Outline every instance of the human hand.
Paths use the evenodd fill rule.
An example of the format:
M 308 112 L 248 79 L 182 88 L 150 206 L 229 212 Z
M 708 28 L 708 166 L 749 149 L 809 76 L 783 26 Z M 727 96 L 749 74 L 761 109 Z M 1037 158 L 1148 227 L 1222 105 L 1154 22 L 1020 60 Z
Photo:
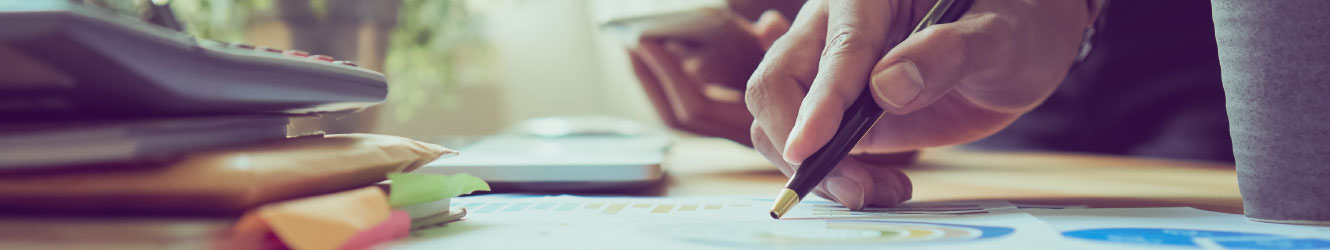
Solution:
M 731 17 L 732 25 L 704 27 L 680 34 L 644 36 L 630 52 L 635 72 L 649 98 L 664 122 L 670 127 L 700 135 L 726 138 L 747 145 L 751 145 L 748 130 L 753 118 L 743 103 L 742 91 L 748 78 L 756 67 L 767 47 L 788 28 L 788 21 L 776 12 L 766 12 L 757 22 L 752 23 L 737 17 Z
M 955 23 L 938 24 L 913 35 L 908 34 L 936 1 L 930 0 L 814 0 L 806 4 L 786 35 L 776 41 L 750 79 L 745 93 L 747 106 L 755 118 L 751 133 L 755 147 L 788 174 L 801 162 L 825 144 L 835 132 L 846 109 L 866 87 L 886 113 L 853 149 L 851 154 L 875 154 L 912 151 L 927 147 L 964 143 L 990 136 L 1042 102 L 1057 86 L 1074 60 L 1084 30 L 1091 23 L 1086 1 L 1049 0 L 975 1 L 969 11 Z M 855 210 L 867 205 L 890 206 L 910 198 L 909 180 L 898 170 L 850 158 L 843 160 L 817 188 L 818 193 Z

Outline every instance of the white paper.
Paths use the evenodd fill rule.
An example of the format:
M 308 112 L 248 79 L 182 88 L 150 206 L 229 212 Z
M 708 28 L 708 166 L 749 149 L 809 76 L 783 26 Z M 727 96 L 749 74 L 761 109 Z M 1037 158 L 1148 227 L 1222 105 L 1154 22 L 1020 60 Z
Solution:
M 784 218 L 808 218 L 831 219 L 858 218 L 888 218 L 917 217 L 921 215 L 928 215 L 932 216 L 949 215 L 955 216 L 987 213 L 1010 209 L 1017 209 L 1015 205 L 1006 201 L 996 200 L 961 201 L 933 202 L 910 202 L 893 207 L 885 208 L 868 207 L 857 211 L 852 211 L 837 203 L 821 199 L 808 199 L 785 214 Z M 764 200 L 769 208 L 771 200 Z
M 395 249 L 723 249 L 881 249 L 885 247 L 916 249 L 1025 249 L 1035 248 L 1065 249 L 1057 246 L 1062 241 L 1056 232 L 1032 216 L 1020 212 L 1008 203 L 999 201 L 983 201 L 968 205 L 962 202 L 910 204 L 921 210 L 937 211 L 939 207 L 979 207 L 982 213 L 954 214 L 894 214 L 913 210 L 883 211 L 865 214 L 827 214 L 811 217 L 797 215 L 812 215 L 816 209 L 835 209 L 828 202 L 813 200 L 799 204 L 784 220 L 774 220 L 767 215 L 771 200 L 747 197 L 677 198 L 651 198 L 552 196 L 488 195 L 456 198 L 453 207 L 467 207 L 470 213 L 465 220 L 434 229 L 414 232 L 412 238 L 386 246 Z
M 1299 249 L 1330 249 L 1330 227 L 1305 226 L 1263 223 L 1250 221 L 1241 215 L 1219 213 L 1184 207 L 1167 208 L 1118 208 L 1050 210 L 1046 209 L 1032 209 L 1022 210 L 1037 217 L 1062 233 L 1076 249 L 1266 249 L 1276 250 Z

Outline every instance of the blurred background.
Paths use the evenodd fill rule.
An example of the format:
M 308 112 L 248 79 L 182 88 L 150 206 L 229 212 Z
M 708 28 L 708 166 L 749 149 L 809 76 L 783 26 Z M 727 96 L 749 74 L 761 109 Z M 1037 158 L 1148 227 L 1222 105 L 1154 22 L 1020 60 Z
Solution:
M 167 2 L 187 31 L 203 38 L 226 42 L 240 42 L 283 49 L 296 49 L 358 62 L 361 66 L 386 73 L 391 88 L 387 103 L 356 114 L 294 119 L 289 134 L 371 132 L 435 141 L 448 137 L 492 134 L 515 122 L 537 117 L 596 115 L 623 118 L 665 128 L 634 74 L 625 39 L 599 27 L 608 20 L 676 9 L 727 8 L 753 21 L 758 13 L 775 6 L 791 17 L 801 1 L 777 0 L 151 0 L 159 5 Z M 1056 92 L 1041 105 L 1002 131 L 968 146 L 993 150 L 1044 150 L 1222 161 L 1233 162 L 1210 10 L 1207 0 L 1182 0 L 1163 3 L 1117 1 L 1104 8 L 1085 43 L 1093 50 L 1074 66 Z M 131 13 L 146 14 L 150 0 L 80 0 Z M 733 58 L 721 56 L 725 67 L 734 67 Z M 747 140 L 745 129 L 733 140 Z M 717 37 L 736 36 L 732 31 Z
M 332 133 L 367 132 L 396 135 L 426 140 L 450 136 L 482 135 L 496 132 L 508 124 L 534 117 L 566 115 L 609 115 L 652 124 L 661 124 L 632 73 L 623 40 L 598 31 L 600 23 L 615 16 L 664 8 L 723 6 L 724 1 L 686 0 L 336 0 L 156 0 L 158 4 L 168 3 L 188 32 L 202 38 L 225 42 L 239 42 L 285 49 L 296 49 L 353 61 L 386 74 L 392 87 L 386 104 L 352 115 L 293 119 L 292 135 L 321 131 Z M 86 1 L 129 13 L 147 13 L 148 1 L 108 0 Z

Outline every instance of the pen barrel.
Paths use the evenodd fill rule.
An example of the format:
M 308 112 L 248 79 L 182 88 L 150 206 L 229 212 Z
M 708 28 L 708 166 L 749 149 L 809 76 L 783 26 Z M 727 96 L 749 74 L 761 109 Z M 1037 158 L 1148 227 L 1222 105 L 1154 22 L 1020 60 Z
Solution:
M 801 199 L 822 181 L 840 161 L 846 157 L 851 150 L 863 136 L 876 122 L 881 116 L 883 111 L 876 103 L 869 90 L 864 90 L 855 101 L 846 111 L 834 136 L 821 148 L 805 160 L 792 176 L 786 187 L 795 191 Z

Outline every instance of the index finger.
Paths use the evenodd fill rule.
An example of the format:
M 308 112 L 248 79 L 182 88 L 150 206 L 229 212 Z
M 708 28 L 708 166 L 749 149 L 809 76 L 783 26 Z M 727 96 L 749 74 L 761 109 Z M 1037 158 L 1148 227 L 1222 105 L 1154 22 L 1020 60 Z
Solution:
M 801 162 L 829 141 L 839 128 L 842 117 L 847 109 L 867 86 L 869 75 L 876 62 L 886 52 L 888 31 L 893 27 L 894 16 L 900 1 L 864 0 L 862 1 L 836 1 L 828 4 L 828 25 L 826 37 L 826 45 L 819 62 L 818 73 L 801 105 L 796 120 L 784 149 L 783 156 L 786 161 L 796 164 Z
M 779 155 L 784 148 L 790 130 L 793 126 L 799 104 L 796 100 L 801 100 L 813 78 L 817 73 L 816 62 L 824 42 L 822 38 L 826 31 L 826 20 L 825 1 L 814 0 L 807 3 L 801 10 L 787 34 L 775 41 L 750 79 L 745 93 L 746 103 L 756 125 L 762 127 L 766 134 L 766 139 L 770 140 Z

